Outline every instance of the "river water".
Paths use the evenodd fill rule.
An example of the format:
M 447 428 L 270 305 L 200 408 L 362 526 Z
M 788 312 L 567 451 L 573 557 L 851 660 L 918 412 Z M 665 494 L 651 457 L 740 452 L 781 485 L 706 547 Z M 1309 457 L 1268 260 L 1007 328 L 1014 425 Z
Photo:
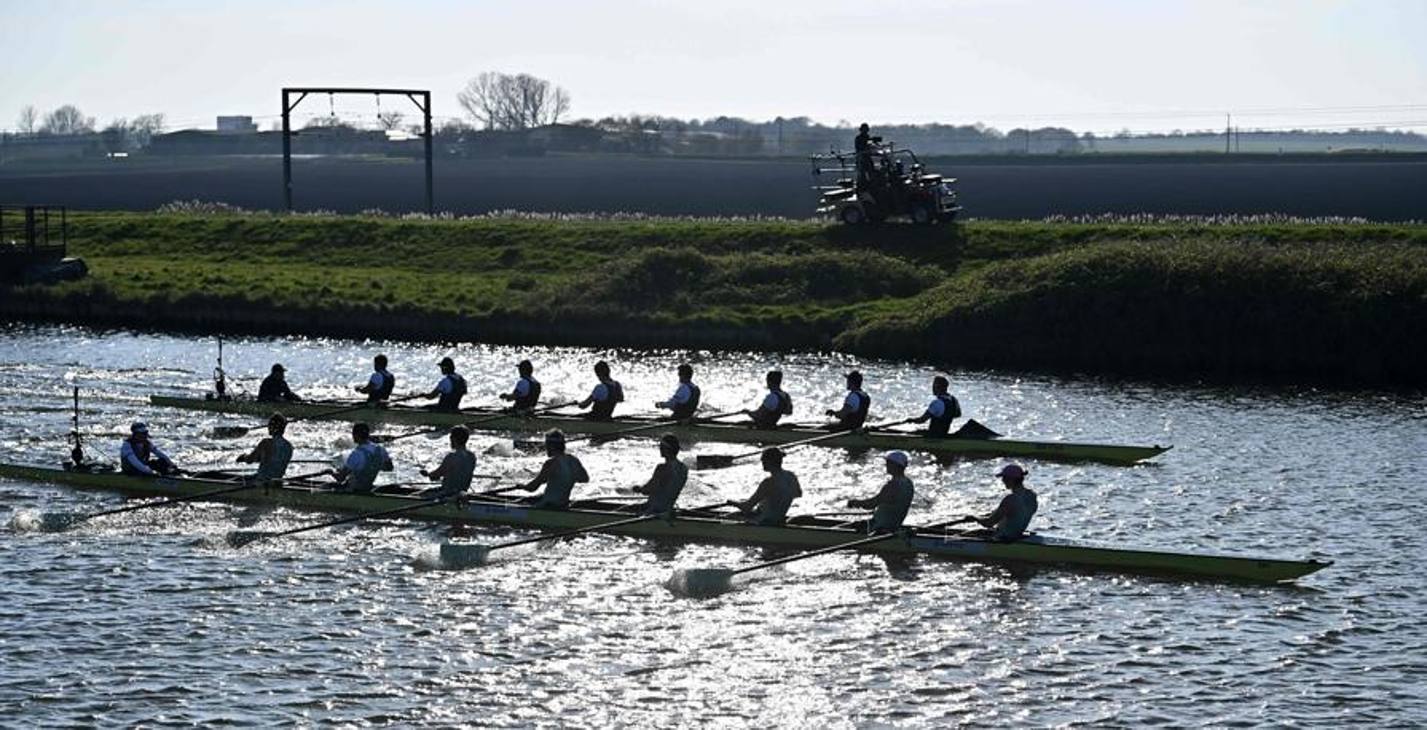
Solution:
M 478 570 L 431 569 L 442 529 L 398 520 L 320 531 L 233 551 L 220 538 L 234 528 L 279 529 L 318 520 L 317 515 L 207 503 L 102 518 L 60 534 L 26 529 L 38 513 L 100 509 L 121 503 L 118 496 L 0 479 L 0 722 L 8 726 L 133 724 L 560 725 L 832 727 L 984 725 L 1421 725 L 1427 722 L 1427 633 L 1421 477 L 1427 469 L 1427 395 L 1342 393 L 1290 388 L 1223 389 L 952 371 L 963 412 L 1010 436 L 1175 446 L 1153 463 L 1132 468 L 1028 462 L 1042 508 L 1034 526 L 1047 533 L 1123 544 L 1331 559 L 1337 564 L 1292 586 L 1270 587 L 835 554 L 764 572 L 721 598 L 692 600 L 662 585 L 676 568 L 744 565 L 770 556 L 759 547 L 669 545 L 597 534 L 506 556 Z M 931 367 L 835 356 L 529 349 L 296 339 L 230 339 L 224 348 L 228 377 L 251 393 L 272 362 L 283 361 L 297 391 L 312 396 L 343 396 L 366 377 L 375 351 L 389 354 L 401 393 L 434 385 L 438 358 L 451 353 L 471 384 L 470 406 L 512 386 L 516 360 L 532 358 L 550 399 L 586 395 L 594 360 L 608 358 L 627 390 L 626 411 L 644 411 L 674 390 L 676 363 L 691 358 L 713 411 L 752 404 L 766 368 L 782 366 L 800 418 L 811 418 L 840 399 L 843 372 L 854 365 L 866 374 L 877 418 L 918 413 L 927 399 Z M 81 427 L 91 454 L 112 457 L 130 420 L 146 419 L 158 443 L 184 466 L 229 461 L 256 438 L 222 441 L 206 436 L 213 426 L 251 421 L 147 406 L 148 394 L 200 394 L 207 389 L 216 349 L 211 339 L 61 327 L 0 329 L 0 460 L 57 464 L 67 451 L 71 387 L 81 389 Z M 943 463 L 914 453 L 910 472 L 919 489 L 911 522 L 927 522 L 993 506 L 1000 493 L 994 459 Z M 883 478 L 878 457 L 810 447 L 788 455 L 807 492 L 794 512 L 835 511 L 847 497 L 871 494 Z M 658 459 L 652 440 L 629 440 L 574 450 L 594 477 L 583 493 L 591 496 L 642 481 Z M 694 503 L 750 494 L 760 473 L 750 465 L 696 474 L 684 498 Z M 300 458 L 323 460 L 344 454 L 346 424 L 302 423 L 289 429 Z M 473 437 L 483 474 L 538 469 L 539 458 L 511 450 L 509 433 Z M 442 442 L 416 438 L 393 446 L 399 483 L 439 460 Z M 481 540 L 521 533 L 481 532 Z

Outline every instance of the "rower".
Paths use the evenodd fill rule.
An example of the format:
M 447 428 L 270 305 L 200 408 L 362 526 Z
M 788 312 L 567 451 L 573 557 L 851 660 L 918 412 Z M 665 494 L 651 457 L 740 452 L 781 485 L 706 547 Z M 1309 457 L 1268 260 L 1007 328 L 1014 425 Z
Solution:
M 534 502 L 531 506 L 537 509 L 562 510 L 568 509 L 573 486 L 577 483 L 588 483 L 590 479 L 581 462 L 575 457 L 565 452 L 565 436 L 559 429 L 548 431 L 545 437 L 547 459 L 542 466 L 540 473 L 529 482 L 521 487 L 528 491 L 533 491 L 541 485 L 545 485 L 545 491 Z
M 846 374 L 846 386 L 848 393 L 844 400 L 842 407 L 838 410 L 827 410 L 824 415 L 837 419 L 832 423 L 824 426 L 825 430 L 834 431 L 847 431 L 859 429 L 864 425 L 870 408 L 870 398 L 862 389 L 863 376 L 857 371 L 853 371 Z
M 768 371 L 766 376 L 767 394 L 757 409 L 744 410 L 751 417 L 754 428 L 771 430 L 777 428 L 778 422 L 782 416 L 791 414 L 793 410 L 791 398 L 781 387 L 783 373 L 778 370 Z
M 123 473 L 134 476 L 162 476 L 176 475 L 181 472 L 163 452 L 150 441 L 148 426 L 142 422 L 136 422 L 131 425 L 131 436 L 122 442 L 120 453 L 120 465 Z
M 510 411 L 523 411 L 533 409 L 538 403 L 541 392 L 541 384 L 533 378 L 533 366 L 529 360 L 523 360 L 517 365 L 520 376 L 512 392 L 500 395 L 500 399 L 513 402 Z
M 966 520 L 979 522 L 985 529 L 980 535 L 999 542 L 1011 542 L 1021 539 L 1038 508 L 1037 494 L 1023 484 L 1028 472 L 1018 464 L 1010 464 L 1003 467 L 997 475 L 1009 491 L 994 511 L 984 516 L 967 515 Z
M 793 473 L 782 468 L 784 453 L 778 448 L 769 448 L 764 450 L 761 457 L 763 469 L 770 475 L 759 484 L 754 494 L 744 501 L 730 504 L 749 516 L 748 522 L 755 525 L 768 526 L 780 526 L 785 522 L 788 511 L 793 501 L 802 495 L 800 484 Z
M 257 397 L 258 402 L 302 402 L 302 398 L 292 392 L 288 384 L 285 380 L 285 367 L 279 363 L 274 363 L 271 368 L 270 373 L 261 383 Z
M 469 430 L 464 426 L 458 425 L 451 429 L 449 435 L 451 451 L 447 453 L 438 467 L 429 471 L 422 469 L 419 473 L 433 481 L 441 481 L 440 487 L 433 490 L 431 496 L 442 497 L 451 497 L 465 492 L 469 489 L 476 464 L 476 456 L 466 448 L 469 440 Z
M 866 531 L 870 534 L 891 532 L 901 527 L 909 511 L 914 494 L 913 482 L 905 474 L 908 463 L 908 455 L 901 451 L 894 451 L 886 455 L 885 462 L 886 471 L 890 478 L 877 494 L 867 499 L 849 499 L 846 504 L 851 509 L 873 509 L 874 513 L 866 526 Z
M 644 485 L 632 488 L 632 492 L 647 495 L 649 499 L 640 507 L 639 514 L 663 514 L 672 512 L 679 496 L 687 481 L 688 468 L 678 457 L 682 445 L 674 434 L 664 434 L 659 443 L 659 452 L 664 461 L 656 467 L 649 481 Z
M 268 420 L 268 437 L 261 440 L 251 452 L 237 457 L 237 463 L 255 463 L 260 465 L 252 480 L 263 482 L 277 480 L 284 477 L 293 454 L 293 447 L 284 435 L 288 420 L 280 413 L 273 413 Z
M 438 402 L 430 409 L 438 411 L 455 412 L 460 410 L 460 402 L 467 392 L 468 388 L 465 379 L 460 374 L 456 372 L 453 360 L 449 357 L 445 357 L 437 364 L 443 376 L 435 388 L 423 397 L 428 398 L 438 398 Z
M 928 437 L 938 438 L 945 437 L 949 434 L 951 425 L 954 419 L 961 416 L 961 411 L 957 399 L 947 393 L 949 382 L 946 377 L 938 375 L 934 378 L 932 388 L 934 397 L 923 414 L 910 422 L 915 423 L 930 422 L 923 434 Z
M 589 407 L 590 411 L 588 418 L 599 421 L 611 421 L 615 406 L 624 400 L 624 394 L 622 385 L 611 377 L 610 367 L 607 362 L 601 360 L 594 365 L 594 371 L 599 381 L 589 396 L 577 405 L 582 409 Z
M 356 391 L 367 395 L 369 402 L 376 403 L 383 402 L 389 399 L 394 388 L 396 378 L 387 370 L 388 362 L 387 357 L 383 354 L 379 354 L 374 358 L 373 367 L 373 373 L 368 382 L 364 385 L 356 387 Z
M 669 399 L 655 404 L 656 408 L 667 409 L 671 411 L 670 418 L 681 420 L 691 419 L 696 412 L 701 398 L 701 392 L 698 386 L 692 382 L 693 372 L 692 366 L 686 363 L 678 367 L 679 386 L 673 396 Z
M 355 443 L 355 447 L 348 457 L 344 465 L 333 474 L 339 485 L 339 490 L 360 493 L 369 493 L 373 491 L 375 479 L 381 471 L 392 471 L 394 467 L 386 450 L 380 445 L 370 440 L 371 430 L 368 424 L 359 422 L 352 426 L 352 438 Z

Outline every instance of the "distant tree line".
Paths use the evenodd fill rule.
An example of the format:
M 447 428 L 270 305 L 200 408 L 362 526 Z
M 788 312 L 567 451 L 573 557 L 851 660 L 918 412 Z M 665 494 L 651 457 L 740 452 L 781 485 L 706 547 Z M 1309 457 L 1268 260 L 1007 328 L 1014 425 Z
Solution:
M 24 106 L 17 117 L 17 135 L 23 138 L 98 136 L 99 141 L 108 152 L 120 152 L 133 151 L 148 146 L 153 136 L 162 132 L 165 125 L 165 115 L 161 113 L 141 115 L 132 119 L 120 118 L 114 119 L 101 129 L 96 129 L 96 118 L 85 114 L 76 105 L 66 104 L 43 114 L 32 105 Z

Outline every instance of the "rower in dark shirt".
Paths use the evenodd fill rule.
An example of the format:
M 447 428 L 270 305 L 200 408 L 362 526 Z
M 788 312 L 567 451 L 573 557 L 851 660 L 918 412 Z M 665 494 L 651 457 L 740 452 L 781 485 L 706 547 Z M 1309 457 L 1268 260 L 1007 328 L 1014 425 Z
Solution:
M 588 416 L 591 420 L 610 421 L 617 404 L 624 401 L 624 392 L 621 384 L 612 378 L 610 368 L 607 362 L 601 360 L 595 364 L 594 371 L 599 381 L 589 396 L 578 404 L 579 408 L 591 408 Z
M 939 438 L 948 436 L 952 422 L 962 414 L 957 399 L 948 394 L 949 380 L 943 376 L 936 376 L 933 381 L 932 389 L 934 397 L 923 414 L 910 422 L 915 423 L 928 423 L 928 427 L 922 434 L 928 437 Z
M 760 429 L 776 429 L 778 423 L 782 416 L 791 414 L 793 410 L 791 398 L 781 387 L 783 376 L 782 371 L 774 370 L 767 373 L 766 380 L 768 392 L 757 409 L 744 410 L 751 417 L 753 426 Z
M 285 380 L 285 367 L 279 363 L 272 365 L 270 373 L 261 383 L 257 399 L 261 402 L 302 402 L 302 398 L 292 392 L 288 384 Z
M 848 393 L 840 410 L 829 409 L 824 414 L 837 420 L 823 427 L 827 430 L 834 431 L 854 430 L 862 427 L 865 423 L 870 407 L 870 398 L 862 389 L 863 376 L 857 371 L 851 371 L 846 376 L 846 388 Z
M 512 405 L 507 410 L 514 412 L 531 410 L 537 406 L 541 393 L 541 385 L 533 376 L 533 364 L 528 360 L 522 360 L 517 367 L 520 376 L 512 392 L 499 395 L 502 400 L 511 401 Z
M 369 402 L 378 403 L 389 399 L 394 389 L 395 377 L 387 370 L 388 362 L 387 357 L 383 354 L 379 354 L 374 358 L 373 367 L 373 373 L 366 384 L 355 387 L 356 391 L 367 395 Z

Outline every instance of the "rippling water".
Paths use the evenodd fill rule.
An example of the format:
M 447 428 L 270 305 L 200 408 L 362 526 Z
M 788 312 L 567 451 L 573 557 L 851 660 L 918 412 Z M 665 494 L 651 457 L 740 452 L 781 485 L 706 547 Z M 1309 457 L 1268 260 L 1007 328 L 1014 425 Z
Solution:
M 0 650 L 0 723 L 26 725 L 249 723 L 592 725 L 755 724 L 765 726 L 1160 724 L 1420 725 L 1427 722 L 1422 477 L 1427 460 L 1427 398 L 1420 394 L 1349 394 L 1293 389 L 1213 389 L 953 372 L 964 412 L 1008 435 L 1176 446 L 1153 464 L 1134 468 L 1030 463 L 1043 532 L 1129 544 L 1333 559 L 1338 564 L 1291 587 L 1264 587 L 834 554 L 769 571 L 715 600 L 680 599 L 660 585 L 677 568 L 740 565 L 767 557 L 759 547 L 665 545 L 598 534 L 510 555 L 474 571 L 425 570 L 444 533 L 434 526 L 393 521 L 320 531 L 233 551 L 220 538 L 235 528 L 274 529 L 317 520 L 315 515 L 204 504 L 105 517 L 63 534 L 16 530 L 16 515 L 114 506 L 117 496 L 0 480 Z M 867 375 L 876 413 L 893 418 L 921 411 L 931 368 L 825 356 L 452 347 L 303 339 L 229 340 L 226 370 L 250 392 L 273 361 L 283 361 L 297 390 L 311 396 L 340 396 L 366 377 L 373 352 L 389 353 L 402 391 L 433 386 L 439 357 L 450 352 L 471 383 L 470 406 L 512 386 L 515 360 L 530 356 L 550 398 L 585 396 L 594 360 L 608 358 L 628 390 L 627 410 L 646 410 L 673 390 L 677 362 L 694 360 L 711 409 L 751 405 L 768 366 L 781 365 L 800 418 L 837 404 L 844 369 L 856 365 Z M 147 419 L 160 444 L 184 466 L 229 461 L 256 438 L 221 442 L 204 436 L 214 425 L 251 422 L 147 406 L 149 393 L 196 394 L 206 390 L 216 348 L 212 340 L 50 327 L 0 329 L 0 461 L 55 464 L 65 457 L 70 387 L 81 387 L 82 424 L 92 454 L 113 455 L 131 419 Z M 910 472 L 919 490 L 912 521 L 931 521 L 989 507 L 999 496 L 994 460 L 943 463 L 915 454 Z M 882 478 L 876 457 L 808 447 L 788 456 L 807 493 L 794 511 L 827 511 L 874 490 Z M 658 459 L 651 440 L 633 440 L 577 449 L 593 477 L 586 496 L 642 481 Z M 759 473 L 750 465 L 696 475 L 685 498 L 698 502 L 751 493 Z M 298 458 L 326 459 L 346 452 L 346 424 L 294 424 Z M 509 435 L 479 434 L 472 439 L 484 473 L 538 468 L 539 458 L 510 450 Z M 393 447 L 399 482 L 440 458 L 441 442 L 410 438 Z

